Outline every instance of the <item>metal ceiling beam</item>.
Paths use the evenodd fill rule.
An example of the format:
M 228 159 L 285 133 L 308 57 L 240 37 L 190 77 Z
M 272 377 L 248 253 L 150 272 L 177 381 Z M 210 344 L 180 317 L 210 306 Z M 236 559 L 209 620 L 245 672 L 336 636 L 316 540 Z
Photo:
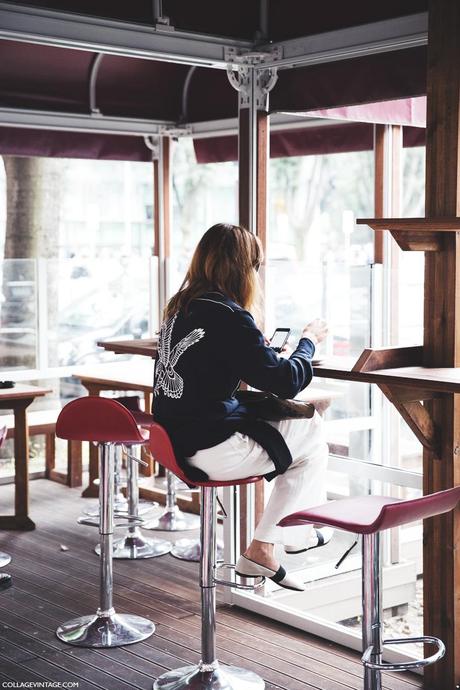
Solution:
M 194 138 L 204 138 L 235 135 L 238 133 L 238 121 L 237 117 L 220 120 L 196 122 L 188 125 L 179 130 L 174 122 L 166 121 L 106 116 L 99 113 L 90 114 L 66 113 L 61 112 L 20 108 L 8 108 L 0 107 L 0 126 L 49 130 L 126 135 L 153 136 L 164 135 L 168 131 L 177 136 L 190 136 Z M 346 121 L 295 115 L 284 113 L 276 113 L 270 116 L 271 131 L 295 130 L 319 126 L 324 127 L 341 123 L 346 125 Z
M 0 126 L 6 126 L 61 131 L 145 136 L 162 134 L 165 127 L 170 127 L 176 123 L 165 121 L 105 116 L 97 113 L 88 115 L 16 108 L 0 108 Z
M 177 31 L 170 27 L 154 27 L 51 10 L 0 2 L 0 38 L 53 46 L 84 50 L 129 57 L 133 57 L 225 69 L 227 65 L 225 51 L 232 47 L 239 51 L 252 49 L 252 42 Z
M 217 68 L 226 68 L 231 54 L 237 56 L 249 51 L 273 53 L 274 48 L 278 48 L 277 57 L 268 56 L 257 69 L 270 67 L 289 68 L 330 62 L 425 45 L 427 41 L 428 16 L 425 12 L 338 30 L 255 47 L 252 42 L 179 31 L 166 25 L 154 27 L 63 12 L 0 2 L 0 38 L 99 52 L 130 57 L 135 57 Z
M 361 25 L 266 45 L 257 47 L 261 52 L 272 50 L 275 46 L 282 50 L 280 59 L 267 60 L 256 69 L 265 69 L 273 66 L 281 69 L 305 66 L 337 61 L 426 45 L 428 40 L 428 13 L 424 12 Z

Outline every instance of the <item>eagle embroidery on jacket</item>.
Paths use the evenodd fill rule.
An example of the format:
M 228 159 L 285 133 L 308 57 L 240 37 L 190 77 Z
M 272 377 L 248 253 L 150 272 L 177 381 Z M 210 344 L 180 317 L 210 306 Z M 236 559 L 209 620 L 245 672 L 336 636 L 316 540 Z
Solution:
M 162 324 L 160 332 L 158 356 L 156 365 L 154 394 L 158 395 L 161 389 L 166 396 L 177 399 L 182 397 L 184 386 L 184 381 L 174 368 L 182 355 L 187 349 L 198 342 L 205 334 L 205 330 L 201 328 L 194 329 L 188 335 L 183 338 L 171 349 L 171 340 L 173 328 L 178 314 L 176 314 Z

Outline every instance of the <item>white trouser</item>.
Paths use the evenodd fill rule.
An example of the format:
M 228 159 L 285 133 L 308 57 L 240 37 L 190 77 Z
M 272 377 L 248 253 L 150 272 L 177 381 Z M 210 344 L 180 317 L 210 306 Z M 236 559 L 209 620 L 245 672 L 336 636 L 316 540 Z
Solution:
M 285 473 L 276 477 L 269 485 L 272 489 L 270 497 L 254 534 L 254 538 L 262 542 L 307 546 L 313 535 L 312 526 L 281 528 L 276 525 L 282 517 L 297 511 L 326 503 L 326 475 L 328 455 L 328 447 L 325 441 L 322 417 L 316 412 L 312 419 L 291 419 L 269 423 L 280 431 L 292 454 L 293 462 Z M 237 432 L 224 442 L 208 449 L 200 450 L 189 460 L 190 464 L 206 472 L 210 480 L 230 481 L 273 472 L 274 466 L 267 453 L 259 444 L 247 436 Z

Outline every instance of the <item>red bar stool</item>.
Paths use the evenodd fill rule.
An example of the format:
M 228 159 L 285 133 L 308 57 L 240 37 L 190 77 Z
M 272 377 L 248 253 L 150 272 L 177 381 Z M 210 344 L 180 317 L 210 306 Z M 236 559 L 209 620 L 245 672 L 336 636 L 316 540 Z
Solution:
M 154 683 L 154 690 L 264 690 L 265 682 L 253 672 L 231 666 L 221 666 L 216 657 L 216 584 L 250 590 L 255 588 L 251 585 L 241 585 L 216 578 L 216 519 L 217 487 L 241 485 L 257 482 L 261 477 L 250 477 L 239 481 L 192 483 L 201 489 L 200 521 L 201 525 L 200 536 L 201 542 L 200 578 L 202 614 L 201 619 L 201 659 L 198 665 L 183 667 L 163 674 Z M 150 449 L 156 460 L 172 473 L 187 483 L 191 483 L 186 477 L 177 463 L 169 436 L 163 427 L 156 423 L 150 425 Z
M 99 606 L 95 614 L 73 619 L 59 626 L 56 632 L 57 637 L 64 642 L 80 647 L 114 647 L 134 643 L 145 639 L 153 634 L 155 627 L 152 622 L 144 618 L 129 614 L 117 614 L 113 606 L 113 538 L 114 522 L 113 507 L 114 485 L 114 456 L 117 446 L 124 445 L 128 447 L 140 445 L 146 443 L 148 434 L 139 429 L 133 416 L 124 406 L 113 400 L 96 396 L 89 396 L 72 401 L 63 408 L 56 422 L 56 435 L 62 439 L 95 442 L 99 449 L 99 494 L 100 574 L 100 595 Z M 139 519 L 128 516 L 128 522 L 138 524 Z
M 424 667 L 441 659 L 445 653 L 444 643 L 438 638 L 431 636 L 382 640 L 382 575 L 380 531 L 452 511 L 460 500 L 460 486 L 412 500 L 402 500 L 395 498 L 380 496 L 365 496 L 348 498 L 331 502 L 286 516 L 278 524 L 283 527 L 313 524 L 327 526 L 362 535 L 362 593 L 363 611 L 362 634 L 363 640 L 364 690 L 382 690 L 381 671 L 404 671 Z M 400 663 L 382 663 L 382 646 L 390 644 L 403 644 L 415 642 L 435 645 L 438 649 L 432 656 L 419 660 Z
M 173 546 L 171 542 L 163 539 L 153 538 L 146 538 L 142 533 L 139 525 L 134 519 L 125 536 L 116 540 L 113 545 L 113 557 L 119 559 L 129 559 L 134 560 L 161 556 L 171 552 Z M 134 444 L 130 446 L 131 452 L 128 457 L 127 470 L 127 487 L 126 485 L 128 515 L 133 518 L 139 518 L 139 464 L 142 464 L 141 453 L 143 444 Z M 137 397 L 133 396 L 134 405 L 133 410 L 127 402 L 127 397 L 121 399 L 120 403 L 130 411 L 138 426 L 147 429 L 146 435 L 148 438 L 148 422 L 153 422 L 153 416 L 140 410 Z M 146 529 L 146 522 L 142 519 L 142 527 Z M 118 465 L 121 471 L 121 457 Z M 99 553 L 99 547 L 96 547 L 96 552 Z
M 139 525 L 145 526 L 144 520 L 140 518 L 139 497 L 139 464 L 145 464 L 141 457 L 141 449 L 144 444 L 131 444 L 129 454 L 125 448 L 127 459 L 127 475 L 126 490 L 127 498 L 121 493 L 122 481 L 121 477 L 123 446 L 119 444 L 115 445 L 114 454 L 114 517 L 128 520 L 129 526 L 124 536 L 120 537 L 113 542 L 113 558 L 117 559 L 134 560 L 157 557 L 169 553 L 172 548 L 171 542 L 156 538 L 146 538 L 142 533 Z M 138 397 L 134 396 L 131 398 L 125 397 L 113 399 L 128 409 L 133 415 L 138 426 L 145 426 L 145 417 L 153 421 L 153 415 L 147 415 L 140 410 Z M 78 521 L 80 525 L 99 526 L 99 510 L 87 512 L 91 519 L 81 517 Z M 100 543 L 95 546 L 95 553 L 100 554 Z M 155 504 L 151 504 L 146 510 L 151 510 Z
M 159 518 L 155 518 L 153 522 L 149 522 L 144 525 L 145 529 L 172 531 L 198 529 L 200 525 L 200 517 L 193 515 L 189 515 L 180 510 L 176 503 L 176 486 L 178 478 L 174 473 L 168 470 L 166 474 L 166 509 Z M 182 538 L 175 542 L 170 551 L 172 556 L 181 560 L 193 562 L 200 562 L 201 554 L 201 542 L 199 538 Z M 139 426 L 148 430 L 155 423 L 153 415 L 147 413 L 135 407 L 129 407 Z M 223 561 L 223 544 L 217 539 L 217 561 Z M 186 489 L 191 490 L 188 485 L 182 482 Z

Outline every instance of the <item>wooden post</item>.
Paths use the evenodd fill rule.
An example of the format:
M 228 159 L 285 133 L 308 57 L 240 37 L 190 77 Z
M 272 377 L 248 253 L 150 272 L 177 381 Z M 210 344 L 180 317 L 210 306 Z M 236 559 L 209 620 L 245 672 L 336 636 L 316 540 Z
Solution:
M 158 297 L 157 303 L 159 320 L 161 325 L 163 311 L 168 297 L 168 263 L 170 255 L 171 202 L 171 155 L 172 144 L 169 137 L 165 136 L 159 139 L 158 156 L 154 163 L 154 255 L 157 259 Z M 158 476 L 164 476 L 165 472 L 163 466 L 158 466 Z M 150 476 L 154 469 L 154 465 L 142 474 Z M 149 413 L 151 410 L 146 408 Z
M 239 138 L 238 143 L 239 159 L 239 222 L 248 229 L 257 234 L 261 241 L 265 256 L 267 241 L 267 184 L 269 135 L 268 94 L 264 103 L 257 104 L 254 91 L 249 80 L 247 91 L 240 91 L 239 114 Z M 251 487 L 240 487 L 240 548 L 242 553 L 247 546 L 248 526 L 248 491 L 252 491 Z M 254 488 L 254 517 L 256 526 L 264 508 L 264 485 L 262 481 L 256 484 Z M 265 280 L 265 265 L 261 269 L 262 290 L 264 290 Z
M 460 215 L 459 175 L 460 167 L 459 133 L 460 59 L 460 3 L 456 0 L 430 0 L 429 11 L 428 73 L 427 86 L 426 202 L 426 215 L 431 218 Z M 454 512 L 425 521 L 424 534 L 424 620 L 426 634 L 438 636 L 445 642 L 447 651 L 444 659 L 426 669 L 424 676 L 425 688 L 432 690 L 455 690 L 460 681 L 460 508 Z M 460 232 L 451 232 L 443 234 L 441 251 L 425 253 L 424 357 L 426 367 L 460 367 Z M 430 401 L 427 405 L 435 423 L 442 429 L 441 453 L 438 459 L 430 451 L 424 450 L 424 492 L 428 494 L 460 484 L 460 396 L 448 395 L 439 400 Z
M 171 142 L 169 137 L 160 137 L 158 159 L 153 161 L 154 169 L 154 248 L 153 253 L 158 262 L 158 306 L 160 322 L 167 297 L 167 264 L 170 254 L 170 240 L 171 172 L 170 162 L 171 156 Z
M 385 205 L 385 181 L 387 177 L 386 172 L 385 157 L 387 126 L 380 124 L 374 124 L 374 214 L 376 218 L 387 216 Z M 384 258 L 384 231 L 374 231 L 374 263 L 379 264 L 383 264 Z

